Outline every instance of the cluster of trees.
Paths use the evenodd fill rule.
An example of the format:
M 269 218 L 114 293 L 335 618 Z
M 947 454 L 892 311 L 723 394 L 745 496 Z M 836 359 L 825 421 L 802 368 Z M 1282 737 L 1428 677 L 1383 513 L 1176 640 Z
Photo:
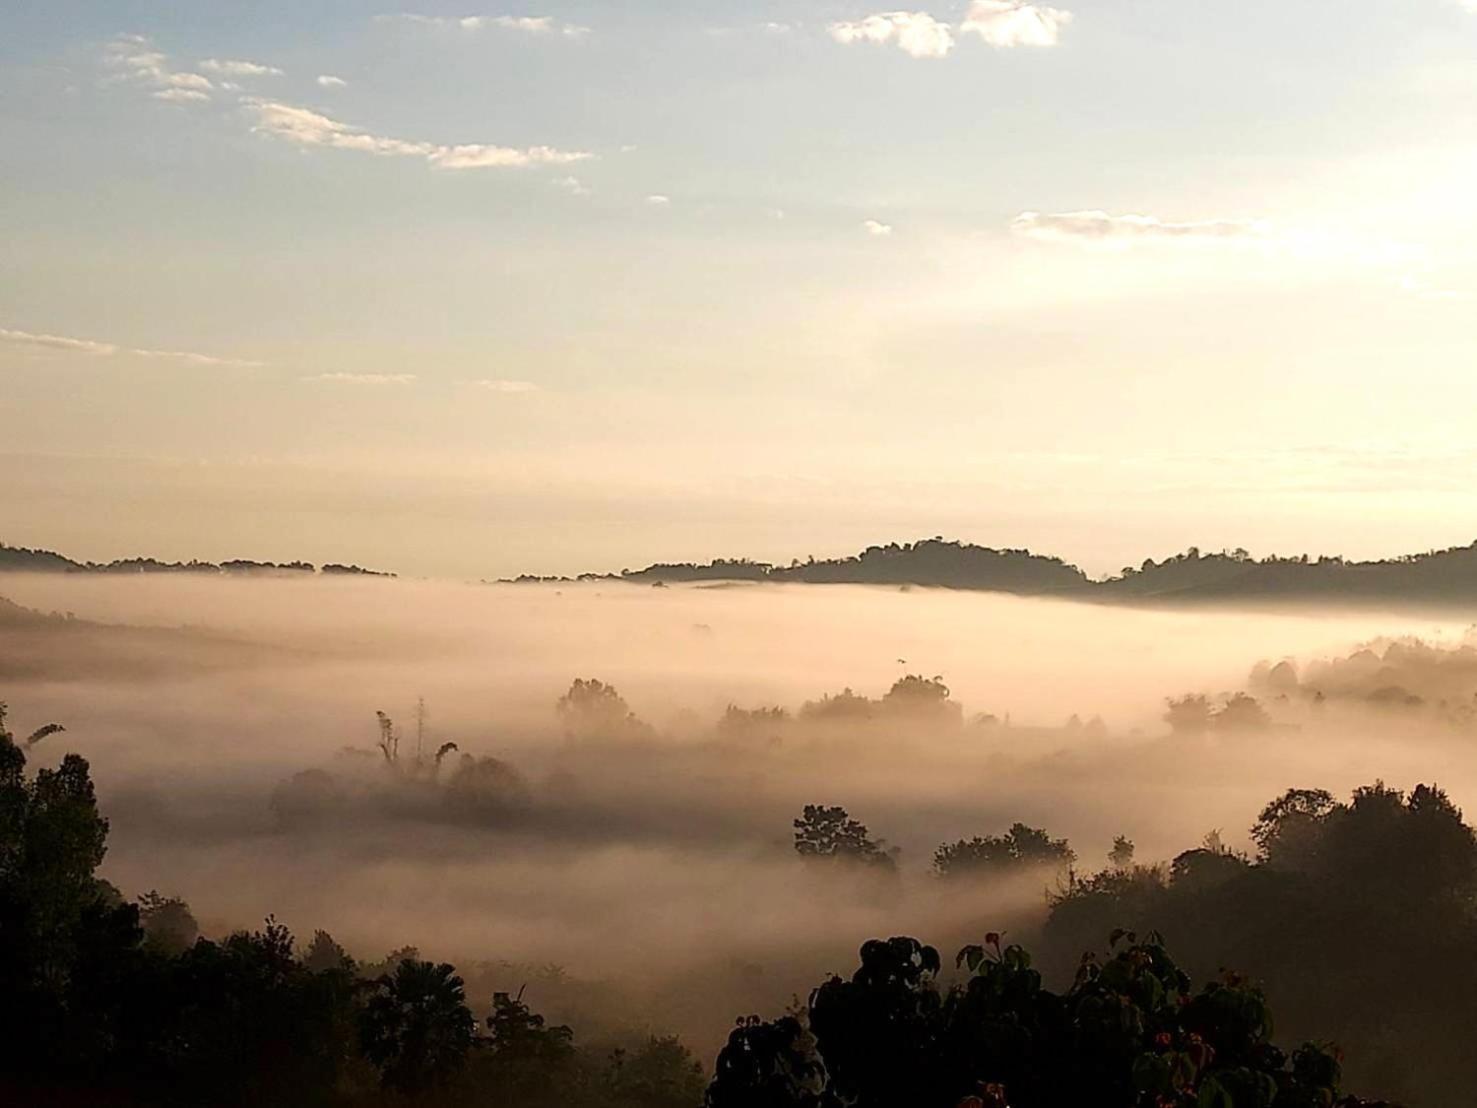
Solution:
M 941 879 L 952 880 L 1005 876 L 1037 870 L 1066 874 L 1077 858 L 1066 839 L 1053 839 L 1046 831 L 1017 822 L 1001 835 L 980 836 L 939 845 L 933 857 L 933 874 Z M 866 825 L 851 817 L 845 808 L 837 806 L 806 805 L 800 817 L 794 820 L 794 849 L 804 859 L 849 864 L 895 872 L 900 849 L 888 846 L 884 840 L 874 839 Z M 1115 851 L 1126 851 L 1129 860 L 1134 846 L 1125 837 L 1115 842 Z
M 1245 693 L 1235 693 L 1216 701 L 1203 694 L 1191 694 L 1166 700 L 1167 710 L 1163 718 L 1169 725 L 1173 734 L 1180 736 L 1200 735 L 1212 730 L 1223 732 L 1252 732 L 1265 730 L 1272 725 L 1271 716 L 1257 699 Z
M 1470 641 L 1454 646 L 1433 645 L 1414 638 L 1376 641 L 1363 646 L 1344 657 L 1315 661 L 1301 668 L 1293 660 L 1258 664 L 1252 671 L 1249 687 L 1270 699 L 1319 707 L 1327 703 L 1402 710 L 1425 709 L 1427 715 L 1467 729 L 1477 724 L 1477 646 Z

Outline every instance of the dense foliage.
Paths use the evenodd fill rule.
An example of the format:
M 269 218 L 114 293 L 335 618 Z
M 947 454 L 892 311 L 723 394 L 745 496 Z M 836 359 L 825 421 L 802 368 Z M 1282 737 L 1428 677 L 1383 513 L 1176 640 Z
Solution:
M 1110 926 L 1153 927 L 1175 936 L 1177 953 L 1194 972 L 1209 973 L 1229 963 L 1267 983 L 1286 1032 L 1332 1036 L 1349 1049 L 1351 1073 L 1360 1087 L 1418 1105 L 1467 1104 L 1477 1083 L 1477 1058 L 1470 1049 L 1468 1031 L 1477 1012 L 1477 840 L 1445 793 L 1423 785 L 1406 794 L 1378 784 L 1357 790 L 1346 804 L 1319 789 L 1292 789 L 1266 806 L 1250 833 L 1257 853 L 1249 858 L 1226 849 L 1216 838 L 1175 858 L 1168 867 L 1120 865 L 1075 883 L 1055 904 L 1045 930 L 1046 945 L 1062 963 Z
M 869 942 L 860 949 L 861 966 L 850 979 L 834 977 L 811 993 L 807 1026 L 793 1016 L 770 1023 L 742 1020 L 719 1055 L 708 1108 L 883 1108 L 1076 1108 L 1319 1108 L 1366 1103 L 1341 1096 L 1341 1064 L 1336 1050 L 1307 1043 L 1289 1055 L 1272 1044 L 1272 1018 L 1261 989 L 1230 973 L 1196 991 L 1156 937 L 1119 932 L 1107 960 L 1084 956 L 1071 987 L 1061 994 L 1047 990 L 1027 951 L 994 935 L 959 952 L 956 965 L 968 973 L 962 984 L 941 988 L 939 952 L 909 937 Z

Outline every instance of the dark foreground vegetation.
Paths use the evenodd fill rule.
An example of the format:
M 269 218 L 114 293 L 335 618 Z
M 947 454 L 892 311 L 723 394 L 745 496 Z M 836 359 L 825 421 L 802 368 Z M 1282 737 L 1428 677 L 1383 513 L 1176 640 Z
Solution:
M 1051 951 L 1077 950 L 1064 990 L 1049 989 L 1025 950 L 991 933 L 946 964 L 936 950 L 908 937 L 865 943 L 856 973 L 827 980 L 779 1020 L 741 1019 L 710 1077 L 674 1037 L 588 1046 L 568 1027 L 548 1025 L 521 993 L 471 997 L 454 968 L 402 950 L 373 965 L 357 963 L 323 931 L 304 945 L 269 917 L 262 930 L 204 939 L 184 901 L 150 892 L 130 901 L 96 875 L 108 838 L 85 759 L 67 754 L 55 769 L 28 770 L 29 755 L 60 728 L 14 737 L 0 720 L 0 1103 L 36 1105 L 381 1105 L 660 1108 L 840 1108 L 1078 1108 L 1320 1108 L 1367 1103 L 1343 1095 L 1341 1055 L 1331 1044 L 1279 1048 L 1328 1033 L 1312 1024 L 1342 1008 L 1345 1039 L 1406 1063 L 1390 1085 L 1430 1093 L 1413 1104 L 1465 1104 L 1453 1091 L 1473 1088 L 1461 1044 L 1472 993 L 1472 833 L 1439 790 L 1363 790 L 1346 806 L 1319 792 L 1291 792 L 1266 809 L 1256 827 L 1259 858 L 1243 859 L 1212 842 L 1160 869 L 1133 866 L 1131 844 L 1120 838 L 1108 868 L 1091 879 L 1068 875 L 1047 930 Z M 941 882 L 1027 867 L 1061 870 L 1076 859 L 1067 843 L 1020 824 L 1003 833 L 942 846 L 934 864 Z M 796 864 L 893 869 L 895 857 L 842 809 L 810 806 L 795 823 Z M 1197 988 L 1154 931 L 1123 932 L 1118 919 L 1173 925 L 1176 947 L 1192 951 L 1187 969 L 1225 952 L 1271 970 L 1265 987 L 1293 1003 L 1295 1038 L 1274 1026 L 1263 986 L 1254 979 L 1212 970 Z M 1103 956 L 1079 955 L 1110 936 Z

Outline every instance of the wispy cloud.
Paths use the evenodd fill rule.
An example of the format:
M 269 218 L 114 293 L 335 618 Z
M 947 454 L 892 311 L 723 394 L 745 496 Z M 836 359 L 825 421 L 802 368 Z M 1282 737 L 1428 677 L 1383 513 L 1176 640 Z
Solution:
M 1003 48 L 1023 46 L 1050 47 L 1058 44 L 1061 30 L 1074 19 L 1071 12 L 1019 0 L 973 0 L 960 27 L 961 33 L 977 35 L 992 46 Z
M 939 22 L 925 12 L 896 11 L 870 15 L 858 21 L 832 23 L 828 29 L 832 38 L 843 44 L 868 43 L 879 44 L 893 42 L 906 53 L 915 58 L 941 58 L 946 56 L 954 46 L 954 37 L 949 25 Z
M 85 354 L 98 357 L 128 356 L 141 358 L 171 360 L 201 366 L 232 367 L 245 368 L 262 366 L 262 362 L 213 356 L 192 352 L 127 347 L 102 341 L 0 328 L 0 344 L 17 347 Z
M 1171 240 L 1185 241 L 1261 239 L 1268 235 L 1266 223 L 1253 220 L 1217 219 L 1184 222 L 1166 221 L 1154 216 L 1135 214 L 1114 215 L 1104 211 L 1089 210 L 1063 213 L 1024 212 L 1014 218 L 1010 225 L 1012 232 L 1034 238 L 1055 241 L 1124 244 L 1136 241 Z
M 504 394 L 524 394 L 540 391 L 539 386 L 532 382 L 521 380 L 497 379 L 481 379 L 468 382 L 468 383 L 484 390 Z
M 208 102 L 211 98 L 207 92 L 186 88 L 167 88 L 154 91 L 151 95 L 156 99 L 168 102 L 182 103 Z
M 116 79 L 152 88 L 157 98 L 176 102 L 207 101 L 215 87 L 211 80 L 201 73 L 177 70 L 171 67 L 168 56 L 155 48 L 149 39 L 143 36 L 130 34 L 119 36 L 109 43 L 105 51 L 105 62 L 114 73 Z
M 303 381 L 373 386 L 398 385 L 407 385 L 415 382 L 418 378 L 413 374 L 365 374 L 342 372 L 333 372 L 314 375 L 302 378 Z
M 399 21 L 421 25 L 470 31 L 489 29 L 507 30 L 536 35 L 561 35 L 567 37 L 579 37 L 590 33 L 591 28 L 581 25 L 562 23 L 548 16 L 470 15 L 458 17 L 433 16 L 411 13 L 401 13 L 396 15 L 378 16 L 377 21 Z
M 252 61 L 208 58 L 199 63 L 199 68 L 206 72 L 222 76 L 237 77 L 268 76 L 282 76 L 284 71 L 279 68 Z
M 551 182 L 552 186 L 573 196 L 587 196 L 591 194 L 591 190 L 575 176 L 565 176 L 555 179 Z
M 861 228 L 869 235 L 877 237 L 883 237 L 890 236 L 893 232 L 894 228 L 890 225 L 873 219 L 867 219 L 861 224 Z
M 316 79 L 316 84 L 321 87 L 326 88 L 342 88 L 347 86 L 347 81 L 337 76 L 331 75 L 319 75 Z
M 665 207 L 670 206 L 671 202 L 670 197 L 660 194 L 647 195 L 645 201 L 649 206 L 658 207 Z
M 515 148 L 484 144 L 451 145 L 374 135 L 309 109 L 261 98 L 246 98 L 242 103 L 256 116 L 253 131 L 300 146 L 336 148 L 381 156 L 422 158 L 435 167 L 450 170 L 486 168 L 516 168 L 537 165 L 564 165 L 592 158 L 591 153 L 560 150 L 545 146 Z

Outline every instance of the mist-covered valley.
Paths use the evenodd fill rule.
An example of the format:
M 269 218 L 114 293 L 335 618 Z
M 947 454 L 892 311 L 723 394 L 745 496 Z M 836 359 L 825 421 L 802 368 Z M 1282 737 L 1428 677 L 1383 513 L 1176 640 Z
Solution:
M 853 586 L 584 584 L 497 586 L 387 580 L 260 580 L 7 574 L 0 589 L 17 606 L 0 615 L 0 686 L 18 734 L 54 720 L 68 729 L 33 748 L 37 766 L 74 751 L 88 758 L 111 832 L 101 874 L 130 898 L 151 890 L 184 899 L 207 936 L 258 926 L 269 913 L 302 937 L 322 928 L 364 964 L 407 946 L 457 965 L 479 993 L 525 986 L 535 1007 L 594 1036 L 677 1033 L 706 1062 L 740 1014 L 777 1012 L 826 973 L 846 972 L 863 940 L 897 934 L 923 936 L 947 952 L 996 931 L 1044 949 L 1047 970 L 1068 979 L 1078 951 L 1042 938 L 1050 907 L 1077 882 L 1126 863 L 1108 858 L 1122 835 L 1137 866 L 1165 863 L 1207 840 L 1227 854 L 1253 856 L 1250 828 L 1265 804 L 1294 786 L 1344 796 L 1379 779 L 1400 790 L 1435 782 L 1460 806 L 1477 791 L 1477 658 L 1464 617 L 1377 610 L 1133 609 L 977 593 Z M 863 823 L 885 867 L 820 868 L 796 854 L 794 822 L 807 805 L 838 806 Z M 1016 824 L 1043 831 L 1070 851 L 953 880 L 934 863 L 939 845 L 1005 835 Z

